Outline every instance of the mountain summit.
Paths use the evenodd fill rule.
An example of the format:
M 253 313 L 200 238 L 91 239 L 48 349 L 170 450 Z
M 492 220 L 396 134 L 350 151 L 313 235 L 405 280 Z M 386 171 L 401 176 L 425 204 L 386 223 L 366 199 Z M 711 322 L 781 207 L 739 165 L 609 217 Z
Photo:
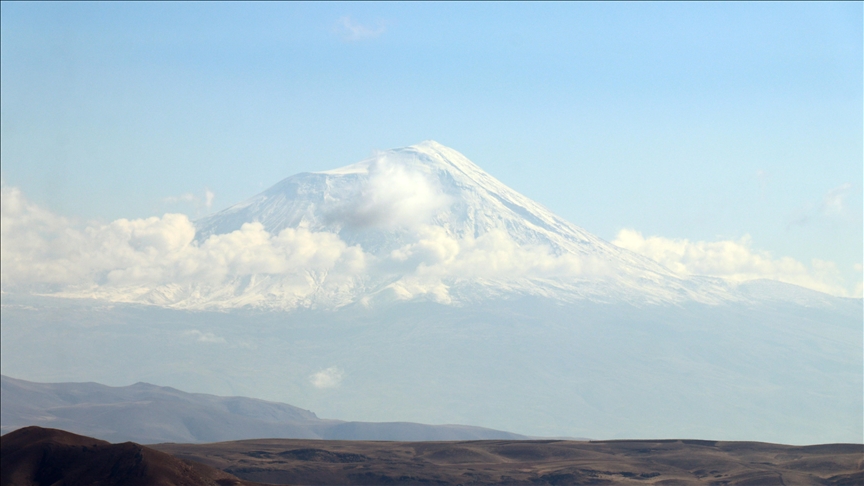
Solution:
M 303 292 L 295 281 L 290 292 L 275 274 L 263 272 L 254 279 L 232 282 L 233 302 L 276 307 L 344 305 L 353 302 L 368 303 L 376 299 L 429 299 L 444 303 L 458 303 L 487 298 L 520 295 L 539 295 L 565 301 L 588 299 L 592 301 L 646 303 L 693 301 L 712 303 L 737 298 L 728 285 L 718 279 L 680 277 L 654 261 L 614 245 L 561 218 L 495 179 L 460 153 L 431 140 L 404 148 L 384 151 L 358 163 L 329 171 L 296 174 L 253 197 L 195 222 L 198 242 L 203 245 L 210 239 L 256 229 L 278 238 L 296 239 L 303 236 L 327 238 L 316 247 L 341 244 L 340 251 L 353 254 L 352 269 L 303 270 L 310 292 Z
M 299 174 L 285 179 L 257 196 L 196 222 L 200 239 L 237 230 L 246 222 L 259 222 L 273 235 L 287 228 L 305 227 L 311 230 L 337 233 L 345 241 L 377 254 L 396 250 L 411 242 L 414 230 L 423 225 L 438 227 L 453 239 L 474 239 L 500 232 L 518 246 L 544 246 L 555 256 L 569 254 L 615 261 L 669 277 L 670 272 L 656 263 L 615 246 L 560 218 L 541 205 L 511 189 L 484 171 L 460 153 L 433 141 L 426 141 L 409 147 L 382 152 L 361 162 L 341 168 L 320 172 Z

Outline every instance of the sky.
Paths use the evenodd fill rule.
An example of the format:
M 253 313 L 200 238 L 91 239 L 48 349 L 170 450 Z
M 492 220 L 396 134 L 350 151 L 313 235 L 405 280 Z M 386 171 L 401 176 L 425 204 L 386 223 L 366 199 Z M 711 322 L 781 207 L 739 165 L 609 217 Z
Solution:
M 802 266 L 812 287 L 861 297 L 863 160 L 862 79 L 862 3 L 39 3 L 0 3 L 0 155 L 5 207 L 18 197 L 52 215 L 94 225 L 181 212 L 192 220 L 237 203 L 296 173 L 331 169 L 357 162 L 378 150 L 401 147 L 432 139 L 459 151 L 502 182 L 594 234 L 689 273 L 729 274 L 710 255 L 745 252 L 747 265 Z

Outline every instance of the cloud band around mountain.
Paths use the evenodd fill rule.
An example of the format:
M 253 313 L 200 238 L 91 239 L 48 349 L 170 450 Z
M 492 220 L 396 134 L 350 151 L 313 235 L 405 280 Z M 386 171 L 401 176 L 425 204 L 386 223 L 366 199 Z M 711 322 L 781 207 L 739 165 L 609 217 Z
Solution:
M 768 252 L 753 249 L 751 238 L 747 235 L 738 240 L 726 240 L 711 242 L 682 239 L 672 239 L 656 236 L 645 237 L 638 231 L 631 229 L 621 229 L 612 243 L 645 256 L 662 264 L 671 270 L 683 276 L 700 275 L 719 277 L 734 282 L 762 279 L 776 280 L 835 295 L 860 297 L 860 282 L 852 293 L 847 290 L 839 271 L 833 262 L 815 259 L 808 266 L 790 257 L 775 258 Z
M 603 279 L 611 274 L 601 261 L 571 254 L 557 254 L 544 245 L 516 244 L 505 231 L 491 231 L 481 235 L 458 238 L 437 225 L 415 224 L 408 233 L 408 241 L 386 254 L 373 254 L 358 245 L 349 245 L 335 233 L 291 227 L 272 235 L 261 223 L 246 223 L 238 230 L 195 241 L 196 227 L 184 214 L 172 214 L 135 220 L 121 219 L 105 224 L 79 225 L 29 202 L 17 188 L 2 186 L 2 286 L 5 291 L 23 291 L 187 307 L 207 307 L 218 301 L 231 306 L 261 306 L 278 302 L 283 309 L 311 305 L 324 299 L 331 305 L 348 304 L 356 298 L 358 288 L 368 284 L 371 273 L 390 275 L 387 287 L 399 300 L 424 296 L 443 303 L 452 302 L 446 282 L 458 279 L 475 281 L 533 279 Z M 622 230 L 613 243 L 653 259 L 682 275 L 710 275 L 737 282 L 765 278 L 783 281 L 836 295 L 848 295 L 832 262 L 816 261 L 809 267 L 791 258 L 772 258 L 769 253 L 752 250 L 749 239 L 708 243 L 643 236 L 634 230 Z M 393 207 L 415 193 L 385 195 L 375 201 Z M 437 196 L 421 195 L 412 207 L 438 207 Z M 395 174 L 410 181 L 411 175 Z
M 264 298 L 276 299 L 288 307 L 307 304 L 313 294 L 325 294 L 344 304 L 352 290 L 371 272 L 396 274 L 396 281 L 389 288 L 402 300 L 424 295 L 445 303 L 451 300 L 443 280 L 454 275 L 464 279 L 585 276 L 590 266 L 573 255 L 556 256 L 545 246 L 518 246 L 505 232 L 495 231 L 473 238 L 458 239 L 439 227 L 418 223 L 417 213 L 439 207 L 445 197 L 429 191 L 388 193 L 381 188 L 395 178 L 411 182 L 413 176 L 387 170 L 383 180 L 371 179 L 371 186 L 384 192 L 370 202 L 388 208 L 403 205 L 405 212 L 392 211 L 388 220 L 375 222 L 388 228 L 395 224 L 410 228 L 411 241 L 386 255 L 373 255 L 357 245 L 348 245 L 335 233 L 290 227 L 273 235 L 259 223 L 246 223 L 238 230 L 196 241 L 195 225 L 182 213 L 133 220 L 121 219 L 105 224 L 77 225 L 28 201 L 17 188 L 2 187 L 2 283 L 4 290 L 23 290 L 123 301 L 141 301 L 170 305 L 187 305 L 221 295 L 230 296 L 245 292 L 249 297 L 237 304 L 260 305 Z

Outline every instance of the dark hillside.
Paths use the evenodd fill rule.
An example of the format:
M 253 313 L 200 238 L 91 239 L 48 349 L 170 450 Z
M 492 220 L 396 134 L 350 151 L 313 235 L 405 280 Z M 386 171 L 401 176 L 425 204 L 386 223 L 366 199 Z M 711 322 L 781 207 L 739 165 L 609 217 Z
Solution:
M 162 452 L 130 442 L 115 444 L 59 430 L 36 427 L 26 427 L 2 436 L 0 442 L 0 486 L 69 486 L 73 485 L 136 486 L 170 485 L 175 486 L 229 486 L 250 484 L 220 470 L 202 464 L 184 461 Z

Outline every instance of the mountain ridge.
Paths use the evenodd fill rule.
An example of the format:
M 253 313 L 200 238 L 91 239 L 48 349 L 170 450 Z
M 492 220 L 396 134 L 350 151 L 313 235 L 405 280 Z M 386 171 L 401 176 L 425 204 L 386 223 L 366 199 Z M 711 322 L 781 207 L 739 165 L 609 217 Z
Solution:
M 522 435 L 480 427 L 447 424 L 443 425 L 430 425 L 407 422 L 381 422 L 377 423 L 321 419 L 313 412 L 283 403 L 237 396 L 226 397 L 209 394 L 184 392 L 175 388 L 140 382 L 128 386 L 114 387 L 93 382 L 77 383 L 37 383 L 0 375 L 2 386 L 1 426 L 4 434 L 20 428 L 34 425 L 57 428 L 114 442 L 164 443 L 169 442 L 197 443 L 262 438 L 289 438 L 351 440 L 455 440 L 528 438 Z

